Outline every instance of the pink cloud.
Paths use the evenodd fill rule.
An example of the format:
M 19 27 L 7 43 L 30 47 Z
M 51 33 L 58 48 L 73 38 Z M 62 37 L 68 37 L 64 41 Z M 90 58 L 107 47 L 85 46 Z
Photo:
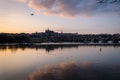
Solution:
M 15 0 L 19 2 L 25 3 L 28 1 L 26 0 Z
M 97 13 L 97 14 L 101 13 L 99 14 L 108 13 L 113 13 L 120 14 L 120 0 L 115 1 L 117 2 L 112 2 L 115 0 L 103 0 L 102 4 L 101 2 L 98 1 L 100 0 L 27 0 L 28 1 L 27 3 L 29 7 L 37 11 L 37 12 L 49 15 L 53 15 L 68 16 L 84 15 L 86 14 L 87 15 L 92 15 Z M 19 1 L 24 2 L 26 2 L 26 0 L 19 0 Z

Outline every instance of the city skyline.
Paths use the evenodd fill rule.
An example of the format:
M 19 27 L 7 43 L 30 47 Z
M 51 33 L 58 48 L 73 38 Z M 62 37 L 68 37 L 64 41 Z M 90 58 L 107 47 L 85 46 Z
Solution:
M 0 33 L 4 32 L 5 33 L 20 33 L 24 32 L 27 33 L 40 32 L 44 32 L 45 29 L 49 29 L 48 28 L 58 32 L 71 32 L 69 33 L 77 32 L 81 34 L 92 34 L 109 33 L 107 34 L 119 33 L 120 29 L 119 22 L 120 24 L 120 1 L 118 0 L 118 2 L 110 3 L 114 0 L 104 0 L 107 2 L 101 3 L 96 2 L 96 0 L 53 0 L 0 0 L 0 24 Z

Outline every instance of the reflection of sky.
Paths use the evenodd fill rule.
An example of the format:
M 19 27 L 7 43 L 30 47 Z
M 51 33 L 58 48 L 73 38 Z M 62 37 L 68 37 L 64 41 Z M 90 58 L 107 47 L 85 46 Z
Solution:
M 82 63 L 80 64 L 73 62 L 63 62 L 65 63 L 61 63 L 53 66 L 52 65 L 48 65 L 43 69 L 39 69 L 35 71 L 36 72 L 30 74 L 29 78 L 32 80 L 117 80 L 115 79 L 119 80 L 120 78 L 119 76 L 120 74 L 119 70 L 120 72 L 119 65 L 118 67 L 114 67 L 110 68 L 103 66 L 98 66 L 95 64 L 93 64 L 89 62 Z
M 72 18 L 65 18 L 57 16 L 51 15 L 52 16 L 48 16 L 41 14 L 39 14 L 35 13 L 35 15 L 31 17 L 30 14 L 35 12 L 34 10 L 30 8 L 25 4 L 17 2 L 14 0 L 0 0 L 0 32 L 34 32 L 39 31 L 41 32 L 48 28 L 52 29 L 56 31 L 71 32 L 88 33 L 119 33 L 120 29 L 119 25 L 120 21 L 120 15 L 109 14 L 105 13 L 97 15 L 88 16 L 84 16 L 82 15 Z
M 112 67 L 112 66 L 116 66 L 120 65 L 119 60 L 120 56 L 119 52 L 120 52 L 119 46 L 118 48 L 110 47 L 96 47 L 80 46 L 82 47 L 74 48 L 62 48 L 64 49 L 59 48 L 49 52 L 46 52 L 45 49 L 38 49 L 36 52 L 36 49 L 25 49 L 24 51 L 20 49 L 14 52 L 10 50 L 8 50 L 0 51 L 0 76 L 4 76 L 2 75 L 7 74 L 9 75 L 10 72 L 12 76 L 12 73 L 17 75 L 22 74 L 27 74 L 33 71 L 38 68 L 43 67 L 46 65 L 53 65 L 58 64 L 64 62 L 68 62 L 73 61 L 77 63 L 89 63 L 101 65 L 106 65 L 107 68 L 108 66 L 108 65 Z M 103 50 L 100 53 L 100 48 Z

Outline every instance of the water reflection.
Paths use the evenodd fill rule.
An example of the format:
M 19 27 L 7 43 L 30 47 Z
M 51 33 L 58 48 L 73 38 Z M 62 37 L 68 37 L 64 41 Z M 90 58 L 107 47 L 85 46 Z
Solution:
M 106 47 L 110 47 L 111 46 L 115 48 L 116 47 L 120 47 L 120 45 L 118 44 L 112 44 L 114 45 L 108 44 L 77 44 L 71 45 L 69 44 L 65 45 L 67 44 L 59 45 L 53 45 L 55 44 L 49 45 L 45 45 L 47 44 L 43 45 L 29 44 L 17 44 L 13 45 L 0 45 L 0 51 L 12 50 L 10 51 L 15 52 L 19 49 L 23 50 L 24 51 L 26 49 L 36 49 L 36 51 L 40 49 L 45 49 L 45 51 L 50 52 L 50 51 L 54 51 L 55 49 L 59 49 L 59 47 L 62 51 L 63 48 L 78 48 L 79 46 L 82 47 L 99 47 L 97 46 Z M 99 51 L 100 51 L 101 53 L 102 49 L 101 47 Z
M 102 50 L 102 48 L 100 48 L 100 53 Z
M 14 45 L 1 45 L 0 48 L 0 80 L 42 80 L 68 80 L 113 80 L 120 80 L 119 76 L 120 74 L 120 46 L 118 45 L 87 45 L 83 44 L 79 45 L 48 45 L 28 44 L 24 44 L 16 45 L 18 44 Z M 48 65 L 46 68 L 45 65 Z
M 73 62 L 69 62 L 71 63 L 63 63 L 53 66 L 48 66 L 43 69 L 38 69 L 40 70 L 33 72 L 35 73 L 30 74 L 30 80 L 120 80 L 120 68 L 119 68 L 120 66 L 108 67 L 110 66 L 105 67 L 107 66 L 102 66 L 95 64 L 93 64 L 89 62 L 89 63 L 87 62 L 80 64 Z

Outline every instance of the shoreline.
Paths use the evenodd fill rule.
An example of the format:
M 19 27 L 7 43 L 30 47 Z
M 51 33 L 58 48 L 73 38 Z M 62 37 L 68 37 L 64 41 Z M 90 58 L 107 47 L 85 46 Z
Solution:
M 0 42 L 0 46 L 11 46 L 22 45 L 33 46 L 31 45 L 42 46 L 47 46 L 47 45 L 49 46 L 52 45 L 50 46 L 54 45 L 52 46 L 59 45 L 64 45 L 62 46 L 67 45 L 99 45 L 97 46 L 102 45 L 120 45 L 120 43 L 77 43 L 73 42 L 75 43 L 71 42 L 62 42 L 60 43 L 3 43 L 5 44 L 1 43 Z

